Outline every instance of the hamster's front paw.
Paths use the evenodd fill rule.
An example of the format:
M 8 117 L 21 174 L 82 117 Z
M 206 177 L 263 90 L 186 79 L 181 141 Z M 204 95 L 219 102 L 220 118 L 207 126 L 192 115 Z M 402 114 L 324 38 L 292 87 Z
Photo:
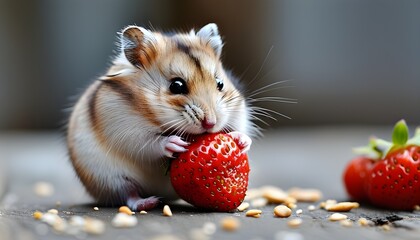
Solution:
M 240 132 L 235 131 L 233 132 L 228 133 L 235 141 L 243 153 L 245 153 L 249 150 L 252 143 L 252 141 L 250 137 L 245 134 Z
M 174 153 L 180 153 L 185 152 L 188 150 L 184 147 L 186 147 L 190 144 L 189 143 L 184 141 L 181 137 L 174 135 L 167 137 L 164 141 L 164 155 L 171 158 L 174 157 Z

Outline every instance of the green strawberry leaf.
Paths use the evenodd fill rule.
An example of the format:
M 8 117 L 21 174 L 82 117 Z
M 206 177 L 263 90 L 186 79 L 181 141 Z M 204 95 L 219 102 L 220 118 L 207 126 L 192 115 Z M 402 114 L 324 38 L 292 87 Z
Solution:
M 407 145 L 413 145 L 420 146 L 420 128 L 419 126 L 416 130 L 414 137 L 410 139 L 407 141 Z
M 381 139 L 379 139 L 379 138 L 375 140 L 376 145 L 376 149 L 380 152 L 380 157 L 382 158 L 386 156 L 391 150 L 395 148 L 395 145 L 392 145 L 394 144 L 388 141 Z
M 372 159 L 380 159 L 381 157 L 381 152 L 379 148 L 378 147 L 377 141 L 378 139 L 374 137 L 371 137 L 368 145 L 366 146 L 353 148 L 353 152 L 358 155 L 362 155 L 368 157 Z
M 401 120 L 397 122 L 394 128 L 392 136 L 392 141 L 394 145 L 399 146 L 404 146 L 407 142 L 409 136 L 408 129 L 408 128 L 405 121 L 403 120 Z

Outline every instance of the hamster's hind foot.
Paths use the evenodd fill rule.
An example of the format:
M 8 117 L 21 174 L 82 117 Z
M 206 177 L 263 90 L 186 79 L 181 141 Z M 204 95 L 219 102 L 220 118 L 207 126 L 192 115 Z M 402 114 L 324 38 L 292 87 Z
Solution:
M 133 211 L 151 210 L 152 209 L 158 206 L 160 202 L 159 198 L 154 196 L 146 198 L 142 198 L 137 196 L 136 197 L 132 197 L 128 198 L 127 202 L 127 206 Z

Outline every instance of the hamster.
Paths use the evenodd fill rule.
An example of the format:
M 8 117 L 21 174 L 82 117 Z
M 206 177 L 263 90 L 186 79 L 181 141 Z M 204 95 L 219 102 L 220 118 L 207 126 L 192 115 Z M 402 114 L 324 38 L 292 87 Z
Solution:
M 223 67 L 220 59 L 223 44 L 216 24 L 211 23 L 196 31 L 168 35 L 136 26 L 128 26 L 120 32 L 120 51 L 106 73 L 91 84 L 81 96 L 75 105 L 70 116 L 67 133 L 67 144 L 70 159 L 76 173 L 90 195 L 100 204 L 111 206 L 128 205 L 133 211 L 148 210 L 157 206 L 161 199 L 173 200 L 179 198 L 171 185 L 169 176 L 165 174 L 168 160 L 182 152 L 187 151 L 189 143 L 185 140 L 189 135 L 218 132 L 230 133 L 239 142 L 239 146 L 245 153 L 250 148 L 253 127 L 250 117 L 250 109 L 234 78 Z

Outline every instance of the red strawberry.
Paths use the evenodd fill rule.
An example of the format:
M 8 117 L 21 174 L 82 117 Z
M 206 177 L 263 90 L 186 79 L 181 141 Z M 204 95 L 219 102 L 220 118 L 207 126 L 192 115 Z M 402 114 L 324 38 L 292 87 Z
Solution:
M 171 182 L 175 190 L 181 198 L 195 206 L 215 211 L 230 211 L 236 209 L 244 199 L 248 184 L 249 167 L 247 154 L 242 153 L 232 137 L 227 134 L 218 133 L 195 136 L 187 152 L 180 154 L 178 158 L 172 161 L 170 171 Z
M 387 144 L 384 154 L 384 158 L 377 162 L 371 171 L 371 173 L 367 179 L 367 193 L 372 204 L 386 208 L 398 210 L 413 210 L 416 205 L 420 205 L 420 183 L 419 179 L 420 167 L 420 128 L 413 139 L 408 140 L 408 128 L 403 120 L 396 124 L 393 134 L 393 144 Z
M 364 202 L 368 200 L 368 197 L 366 193 L 366 179 L 370 173 L 370 171 L 374 164 L 374 160 L 368 157 L 363 156 L 359 156 L 351 160 L 346 167 L 343 176 L 343 180 L 348 194 L 353 200 L 358 201 Z
M 372 139 L 368 147 L 357 149 L 361 152 L 370 156 L 358 158 L 350 162 L 344 173 L 344 181 L 349 195 L 359 201 L 366 199 L 375 206 L 396 210 L 413 210 L 416 205 L 420 205 L 420 183 L 419 179 L 420 171 L 420 129 L 417 130 L 416 134 L 412 139 L 408 139 L 408 127 L 403 119 L 395 125 L 392 137 L 393 141 L 390 143 L 381 139 Z

